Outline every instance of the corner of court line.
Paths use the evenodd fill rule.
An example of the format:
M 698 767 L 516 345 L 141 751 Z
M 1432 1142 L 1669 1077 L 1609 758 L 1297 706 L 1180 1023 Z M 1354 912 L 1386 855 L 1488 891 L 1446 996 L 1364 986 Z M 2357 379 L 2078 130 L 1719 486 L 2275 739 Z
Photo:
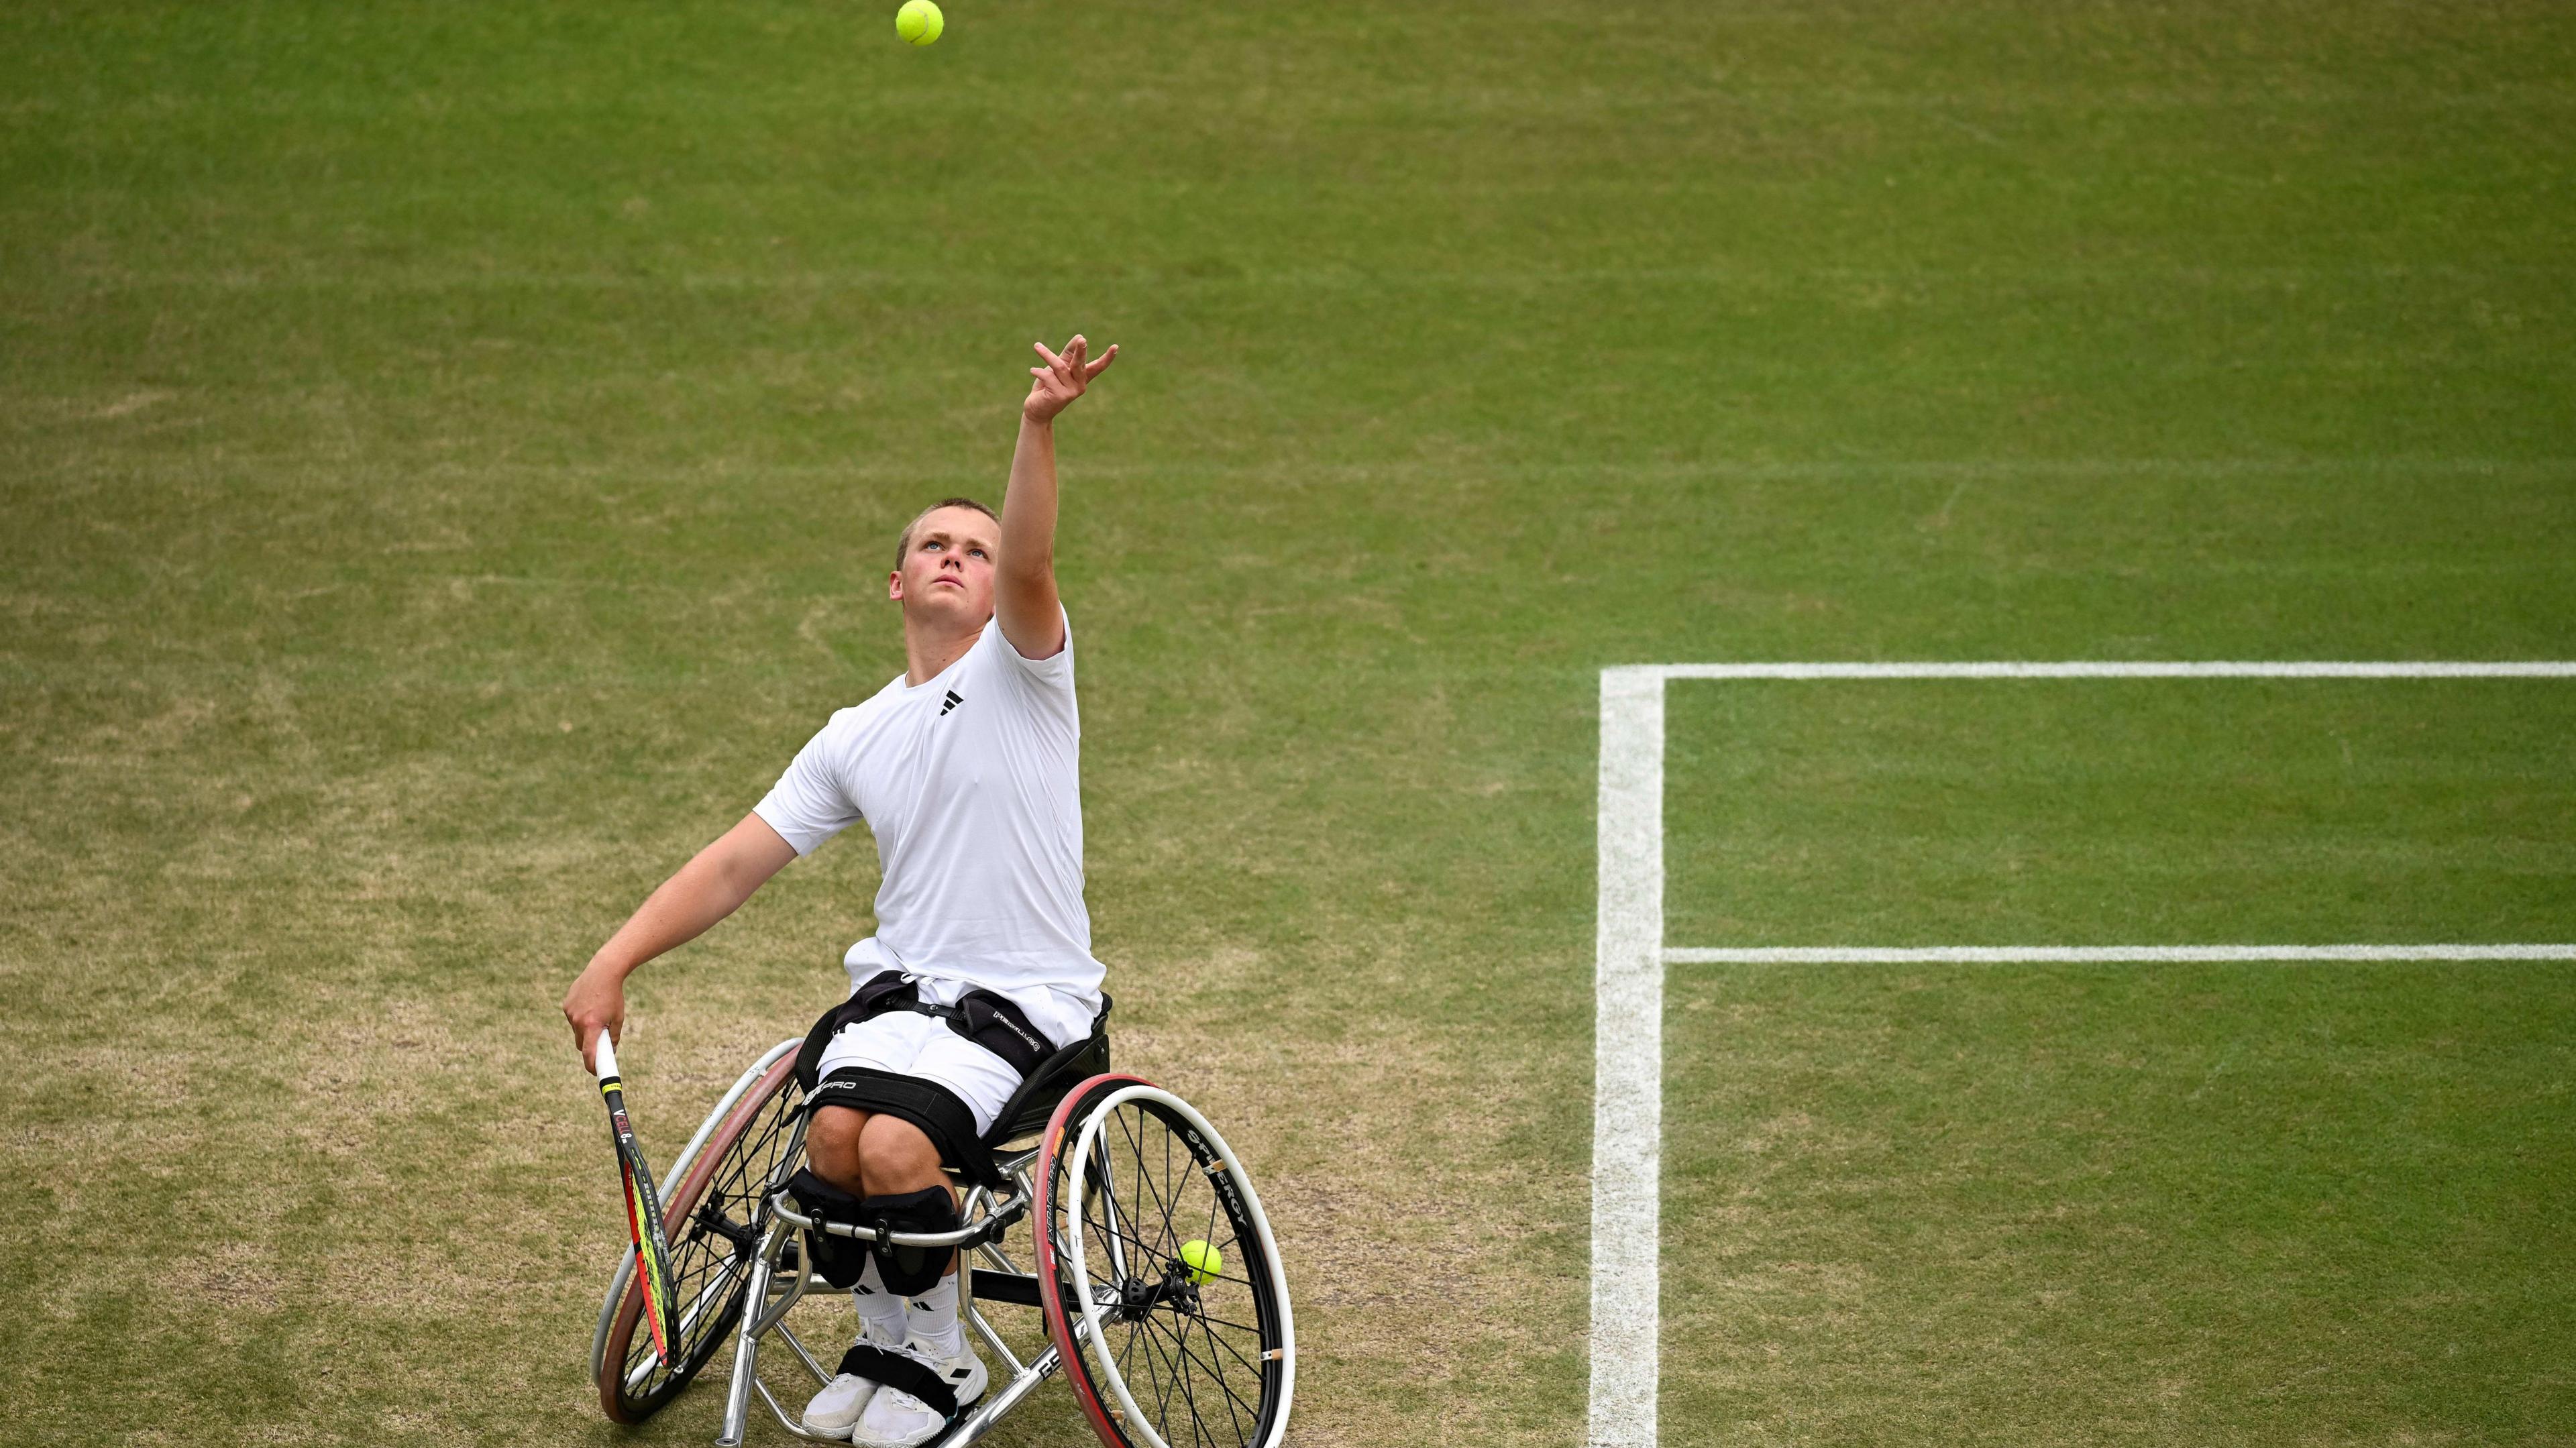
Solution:
M 1596 1035 L 1588 1443 L 1591 1448 L 1653 1448 L 1657 1435 L 1663 880 L 1662 835 L 1665 669 L 1660 666 L 1605 667 L 1601 675 L 1596 885 Z
M 2160 961 L 2170 959 L 2563 959 L 2576 952 L 2570 945 L 2371 946 L 2340 945 L 2073 948 L 1785 949 L 1663 949 L 1662 820 L 1665 686 L 1668 680 L 2003 680 L 2576 678 L 2576 660 L 2446 661 L 1999 661 L 1666 663 L 1604 667 L 1600 679 L 1596 905 L 1596 1038 L 1588 1443 L 1591 1448 L 1655 1448 L 1659 1357 L 1659 1202 L 1663 967 L 1665 962 L 2044 959 Z

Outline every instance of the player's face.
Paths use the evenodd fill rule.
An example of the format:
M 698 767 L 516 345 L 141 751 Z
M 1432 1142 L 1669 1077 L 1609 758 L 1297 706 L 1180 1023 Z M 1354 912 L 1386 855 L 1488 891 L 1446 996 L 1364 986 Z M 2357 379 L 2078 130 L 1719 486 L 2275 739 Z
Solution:
M 889 596 L 902 604 L 908 614 L 922 612 L 979 623 L 993 614 L 993 568 L 998 532 L 993 519 L 972 509 L 944 507 L 925 516 L 913 530 L 902 565 L 890 581 Z

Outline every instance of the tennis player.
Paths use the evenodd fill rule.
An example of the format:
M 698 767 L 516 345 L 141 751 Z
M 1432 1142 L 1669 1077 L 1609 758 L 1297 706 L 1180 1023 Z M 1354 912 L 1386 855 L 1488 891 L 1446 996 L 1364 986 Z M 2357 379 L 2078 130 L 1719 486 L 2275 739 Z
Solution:
M 864 703 L 834 713 L 750 814 L 659 886 L 588 963 L 562 1004 L 586 1065 L 599 1032 L 622 1037 L 625 976 L 719 922 L 786 864 L 863 818 L 873 827 L 882 862 L 875 933 L 846 952 L 853 1001 L 817 1026 L 821 1052 L 806 1145 L 809 1171 L 906 1230 L 951 1230 L 960 1221 L 933 1136 L 987 1132 L 1033 1057 L 1085 1038 L 1102 1006 L 1103 965 L 1091 954 L 1083 869 L 1073 644 L 1052 568 L 1058 501 L 1053 422 L 1116 358 L 1115 345 L 1094 360 L 1079 334 L 1058 354 L 1039 344 L 1000 517 L 963 497 L 932 505 L 903 529 L 887 595 L 900 606 L 907 670 Z M 955 1258 L 900 1266 L 871 1252 L 853 1290 L 860 1332 L 838 1375 L 804 1409 L 806 1429 L 878 1448 L 907 1448 L 937 1435 L 986 1389 L 987 1371 L 961 1330 Z

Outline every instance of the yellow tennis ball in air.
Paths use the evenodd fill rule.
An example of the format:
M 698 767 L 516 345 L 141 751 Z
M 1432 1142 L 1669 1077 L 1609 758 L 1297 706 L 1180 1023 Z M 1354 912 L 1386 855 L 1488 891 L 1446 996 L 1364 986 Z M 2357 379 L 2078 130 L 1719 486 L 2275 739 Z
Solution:
M 1204 1240 L 1193 1239 L 1180 1245 L 1178 1255 L 1193 1283 L 1202 1285 L 1216 1279 L 1223 1269 L 1223 1259 L 1220 1250 Z
M 928 46 L 938 40 L 944 28 L 944 18 L 938 6 L 930 0 L 905 0 L 896 17 L 896 27 L 900 37 L 913 46 Z

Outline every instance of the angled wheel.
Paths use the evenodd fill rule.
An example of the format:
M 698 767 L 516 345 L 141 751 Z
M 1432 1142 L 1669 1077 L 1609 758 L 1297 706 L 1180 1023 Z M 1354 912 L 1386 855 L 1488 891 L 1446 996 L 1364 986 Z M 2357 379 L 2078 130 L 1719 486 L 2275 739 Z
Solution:
M 676 1397 L 713 1356 L 741 1319 L 751 1263 L 767 1220 L 769 1186 L 795 1162 L 803 1141 L 802 1093 L 793 1076 L 795 1043 L 787 1042 L 757 1064 L 711 1118 L 697 1151 L 683 1163 L 675 1188 L 664 1196 L 664 1216 L 672 1251 L 672 1275 L 680 1322 L 669 1366 L 658 1361 L 649 1332 L 638 1332 L 644 1295 L 633 1279 L 631 1256 L 618 1272 L 594 1350 L 593 1367 L 604 1413 L 615 1423 L 638 1424 Z
M 1084 1413 L 1108 1448 L 1276 1448 L 1286 1428 L 1294 1379 L 1293 1331 L 1288 1293 L 1275 1242 L 1248 1175 L 1216 1130 L 1184 1100 L 1136 1076 L 1102 1075 L 1084 1083 L 1061 1102 L 1042 1142 L 1033 1210 L 1042 1314 Z

